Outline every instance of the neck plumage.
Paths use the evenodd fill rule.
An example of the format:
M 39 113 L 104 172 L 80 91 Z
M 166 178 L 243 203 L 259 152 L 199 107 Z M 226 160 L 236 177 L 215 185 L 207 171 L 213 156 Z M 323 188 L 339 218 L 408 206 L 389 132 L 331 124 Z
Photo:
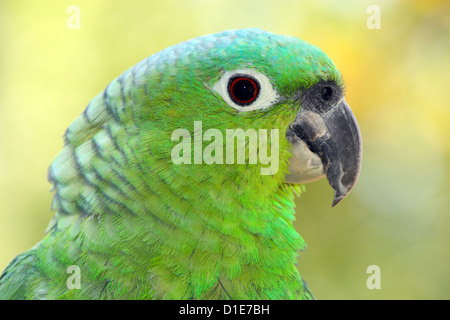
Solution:
M 91 143 L 92 156 L 89 160 L 90 167 L 82 166 L 82 159 L 77 159 L 78 152 L 70 152 L 74 156 L 65 158 L 64 164 L 74 162 L 78 165 L 77 179 L 57 180 L 54 202 L 56 214 L 50 229 L 54 232 L 64 229 L 77 240 L 81 253 L 98 251 L 100 247 L 117 268 L 131 272 L 145 270 L 152 285 L 154 297 L 165 298 L 259 298 L 276 299 L 295 298 L 302 289 L 302 282 L 295 266 L 296 252 L 304 247 L 303 241 L 293 227 L 294 213 L 294 187 L 282 183 L 275 188 L 251 190 L 224 177 L 224 181 L 215 181 L 201 177 L 194 171 L 188 183 L 176 182 L 166 169 L 152 172 L 138 165 L 131 157 L 124 162 L 101 158 L 102 152 Z M 103 264 L 86 261 L 93 273 L 101 272 Z M 122 163 L 127 163 L 127 168 L 118 166 Z M 79 156 L 88 154 L 87 148 Z M 201 185 L 194 182 L 203 180 Z

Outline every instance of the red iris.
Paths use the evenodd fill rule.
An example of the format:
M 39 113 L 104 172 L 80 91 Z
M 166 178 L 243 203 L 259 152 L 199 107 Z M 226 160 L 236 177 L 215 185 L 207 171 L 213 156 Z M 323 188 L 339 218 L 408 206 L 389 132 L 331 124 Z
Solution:
M 249 77 L 243 76 L 237 76 L 230 79 L 228 88 L 230 96 L 237 104 L 243 105 L 247 105 L 253 102 L 257 97 L 259 93 L 259 85 L 255 79 Z

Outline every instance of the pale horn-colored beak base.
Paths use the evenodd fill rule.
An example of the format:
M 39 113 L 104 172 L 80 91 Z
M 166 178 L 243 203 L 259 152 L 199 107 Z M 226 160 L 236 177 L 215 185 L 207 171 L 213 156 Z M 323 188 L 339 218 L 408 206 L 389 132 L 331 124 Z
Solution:
M 289 160 L 290 164 L 289 169 L 289 173 L 284 180 L 288 183 L 307 183 L 315 181 L 324 178 L 326 175 L 324 171 L 321 159 L 317 155 L 310 151 L 306 144 L 296 136 L 294 134 L 291 138 L 291 147 L 290 151 L 292 156 Z

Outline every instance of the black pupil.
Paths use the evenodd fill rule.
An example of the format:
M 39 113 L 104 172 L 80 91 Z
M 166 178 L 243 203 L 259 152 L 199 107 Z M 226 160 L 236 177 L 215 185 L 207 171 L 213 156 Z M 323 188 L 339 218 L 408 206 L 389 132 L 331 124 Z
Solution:
M 243 105 L 249 104 L 254 101 L 258 93 L 257 81 L 249 78 L 239 77 L 235 77 L 237 78 L 230 79 L 229 91 L 232 98 L 236 103 Z
M 331 98 L 333 94 L 333 90 L 330 86 L 326 86 L 321 89 L 321 94 L 322 98 L 326 101 L 329 101 Z

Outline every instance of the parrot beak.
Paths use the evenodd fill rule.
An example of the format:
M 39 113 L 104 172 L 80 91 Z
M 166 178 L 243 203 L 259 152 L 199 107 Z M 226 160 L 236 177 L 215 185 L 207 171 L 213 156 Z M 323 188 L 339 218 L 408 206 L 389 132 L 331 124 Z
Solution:
M 287 131 L 286 137 L 291 144 L 290 172 L 286 177 L 286 183 L 303 183 L 315 181 L 326 176 L 330 185 L 335 190 L 332 208 L 349 194 L 356 183 L 359 176 L 362 156 L 362 145 L 360 131 L 354 116 L 343 96 L 340 100 L 326 109 L 309 104 L 298 113 L 295 120 Z

